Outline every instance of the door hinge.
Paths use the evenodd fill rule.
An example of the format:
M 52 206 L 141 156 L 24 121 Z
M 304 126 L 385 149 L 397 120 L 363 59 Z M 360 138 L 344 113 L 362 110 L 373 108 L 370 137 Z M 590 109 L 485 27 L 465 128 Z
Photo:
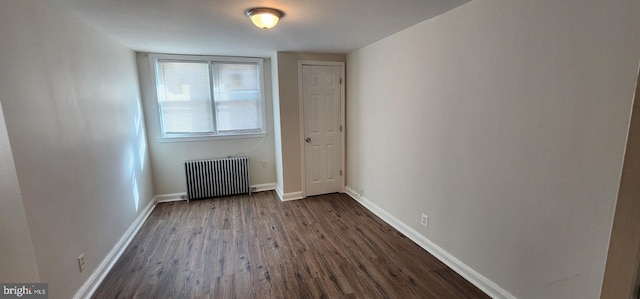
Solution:
M 343 79 L 341 77 L 339 80 L 340 85 L 341 84 L 342 84 Z
M 340 125 L 339 128 L 340 132 L 342 132 L 342 125 Z
M 342 176 L 342 170 L 340 170 L 340 176 Z

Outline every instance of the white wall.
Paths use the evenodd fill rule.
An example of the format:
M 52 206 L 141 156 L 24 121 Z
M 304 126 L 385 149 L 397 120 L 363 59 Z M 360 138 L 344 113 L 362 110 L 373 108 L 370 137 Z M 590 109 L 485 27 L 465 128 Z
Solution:
M 152 198 L 152 186 L 139 93 L 134 52 L 116 43 L 101 33 L 88 27 L 50 2 L 37 0 L 2 1 L 0 11 L 0 95 L 19 182 L 41 281 L 49 283 L 50 298 L 70 298 L 74 294 L 121 237 Z M 87 268 L 81 274 L 78 269 L 77 256 L 84 252 Z
M 150 67 L 148 53 L 137 53 L 137 61 L 139 78 L 142 91 L 143 104 L 148 128 L 149 142 L 156 195 L 162 195 L 186 192 L 186 180 L 184 172 L 184 162 L 188 160 L 218 158 L 222 158 L 240 153 L 250 157 L 250 177 L 252 185 L 271 184 L 276 183 L 274 144 L 271 81 L 271 65 L 269 59 L 265 59 L 263 64 L 264 72 L 266 129 L 267 133 L 266 138 L 254 138 L 230 139 L 207 141 L 162 142 L 161 137 L 160 119 L 158 113 L 157 96 L 154 73 Z M 262 166 L 262 160 L 267 161 L 267 167 Z
M 272 66 L 271 70 L 273 110 L 274 128 L 274 147 L 276 179 L 276 190 L 281 195 L 283 194 L 284 186 L 283 158 L 282 149 L 282 130 L 280 122 L 281 118 L 280 111 L 280 101 L 278 63 L 278 54 L 274 53 L 271 58 L 271 62 Z
M 603 283 L 601 298 L 638 298 L 640 264 L 640 199 L 640 164 L 640 84 L 637 84 L 624 160 L 620 185 L 611 234 Z M 637 81 L 640 83 L 640 76 Z
M 10 146 L 8 134 L 6 128 L 2 107 L 0 102 L 0 207 L 0 241 L 0 253 L 0 282 L 40 282 L 30 231 L 28 226 L 14 162 Z
M 348 186 L 411 227 L 473 269 L 519 298 L 599 298 L 614 207 L 616 200 L 640 53 L 640 2 L 633 0 L 598 1 L 510 0 L 484 0 L 472 2 L 349 54 L 347 60 L 349 85 L 347 99 Z M 419 225 L 421 211 L 430 215 L 428 230 Z
M 304 60 L 329 61 L 337 61 L 342 62 L 346 60 L 345 55 L 339 54 L 327 54 L 292 52 L 277 52 L 277 65 L 274 64 L 274 68 L 277 68 L 278 100 L 280 129 L 280 149 L 282 153 L 282 165 L 283 185 L 281 190 L 283 193 L 284 197 L 296 197 L 302 194 L 302 183 L 301 175 L 302 171 L 300 130 L 299 83 L 299 61 Z

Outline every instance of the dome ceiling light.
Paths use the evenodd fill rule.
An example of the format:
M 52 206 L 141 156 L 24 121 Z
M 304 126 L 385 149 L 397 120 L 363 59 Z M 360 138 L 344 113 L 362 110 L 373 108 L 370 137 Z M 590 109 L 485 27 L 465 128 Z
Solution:
M 281 11 L 276 9 L 261 7 L 254 8 L 248 9 L 245 13 L 251 20 L 254 25 L 262 29 L 269 29 L 274 27 L 285 14 Z

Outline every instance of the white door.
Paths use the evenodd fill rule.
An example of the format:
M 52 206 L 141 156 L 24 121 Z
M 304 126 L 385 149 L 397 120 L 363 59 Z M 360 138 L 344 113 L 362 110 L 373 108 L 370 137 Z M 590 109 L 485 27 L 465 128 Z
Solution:
M 307 196 L 337 192 L 341 191 L 341 109 L 341 80 L 342 66 L 335 66 L 302 65 L 302 80 L 304 143 L 305 192 Z

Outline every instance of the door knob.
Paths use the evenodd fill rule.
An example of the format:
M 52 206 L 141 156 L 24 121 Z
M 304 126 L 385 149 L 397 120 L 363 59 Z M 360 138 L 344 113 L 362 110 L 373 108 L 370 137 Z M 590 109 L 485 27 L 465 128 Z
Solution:
M 304 140 L 308 143 L 310 143 L 311 139 L 311 138 L 308 137 Z

